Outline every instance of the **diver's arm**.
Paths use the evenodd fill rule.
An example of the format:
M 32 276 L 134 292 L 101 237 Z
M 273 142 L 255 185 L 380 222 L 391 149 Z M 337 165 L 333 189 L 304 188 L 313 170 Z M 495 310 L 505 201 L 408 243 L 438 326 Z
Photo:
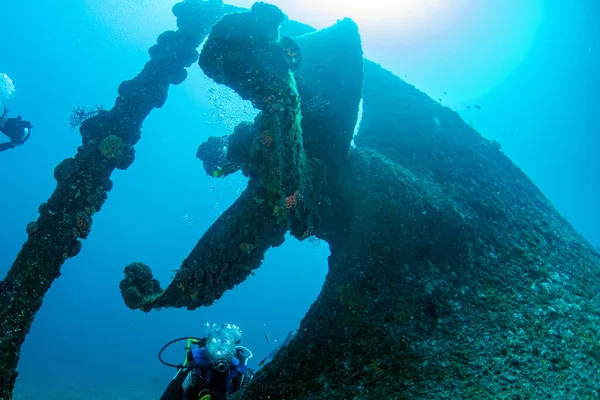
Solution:
M 239 374 L 239 375 L 233 378 L 231 382 L 231 387 L 232 393 L 234 393 L 238 391 L 242 386 L 245 380 L 245 374 Z
M 176 376 L 172 380 L 159 400 L 180 400 L 187 389 L 191 386 L 192 380 L 192 370 L 188 368 L 180 368 L 177 372 Z M 186 354 L 186 366 L 193 362 L 193 357 L 191 351 L 188 350 Z
M 170 383 L 161 397 L 160 400 L 180 400 L 185 392 L 185 388 L 184 386 L 187 376 L 192 372 L 188 369 L 180 369 L 176 375 Z
M 15 146 L 12 142 L 8 142 L 6 143 L 1 143 L 0 146 L 0 152 L 2 152 L 6 150 L 14 148 Z

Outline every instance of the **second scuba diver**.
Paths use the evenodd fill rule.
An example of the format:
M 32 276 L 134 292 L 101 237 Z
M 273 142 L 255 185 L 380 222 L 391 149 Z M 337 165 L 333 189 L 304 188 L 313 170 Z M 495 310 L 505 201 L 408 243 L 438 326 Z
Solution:
M 4 108 L 4 112 L 0 117 L 0 131 L 10 139 L 10 142 L 0 143 L 0 152 L 22 145 L 29 139 L 33 126 L 30 122 L 23 120 L 21 116 L 17 116 L 16 118 L 8 118 L 8 109 Z

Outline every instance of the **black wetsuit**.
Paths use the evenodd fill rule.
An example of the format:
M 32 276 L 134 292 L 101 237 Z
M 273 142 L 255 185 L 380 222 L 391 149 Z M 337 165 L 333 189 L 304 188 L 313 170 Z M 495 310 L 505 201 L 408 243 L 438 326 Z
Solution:
M 192 386 L 187 389 L 187 400 L 196 400 L 202 397 L 199 396 L 211 393 L 211 400 L 225 400 L 227 397 L 226 392 L 227 372 L 223 373 L 219 373 L 210 367 L 200 369 L 203 379 L 195 378 L 197 379 Z M 181 400 L 184 393 L 184 383 L 189 374 L 193 374 L 189 378 L 193 376 L 194 372 L 190 369 L 180 369 L 170 383 L 159 400 Z M 245 374 L 241 374 L 232 380 L 232 394 L 240 389 L 242 382 L 249 381 L 251 376 L 250 370 Z M 191 351 L 187 351 L 186 363 L 190 365 L 194 363 L 193 357 Z M 211 370 L 211 376 L 210 383 L 206 383 L 205 379 L 209 370 Z M 236 356 L 240 358 L 239 352 Z
M 0 119 L 0 131 L 10 139 L 10 142 L 4 143 L 0 143 L 0 152 L 10 149 L 23 144 L 27 141 L 30 135 L 30 131 L 33 126 L 30 122 L 22 120 L 21 116 L 14 118 L 6 118 L 6 110 Z M 27 128 L 27 133 L 24 132 Z

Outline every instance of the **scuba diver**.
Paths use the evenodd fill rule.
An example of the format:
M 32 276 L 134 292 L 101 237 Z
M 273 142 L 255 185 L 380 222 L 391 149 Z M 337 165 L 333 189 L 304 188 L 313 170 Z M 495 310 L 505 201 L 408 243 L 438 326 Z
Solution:
M 29 139 L 33 126 L 30 122 L 22 120 L 22 116 L 17 116 L 17 118 L 8 118 L 8 109 L 4 108 L 4 112 L 0 118 L 0 131 L 10 139 L 10 142 L 4 143 L 0 143 L 0 152 L 22 145 Z
M 184 338 L 176 339 L 166 344 L 160 351 L 158 355 L 160 361 L 167 366 L 178 368 L 176 375 L 171 381 L 160 399 L 165 400 L 225 400 L 228 394 L 234 393 L 253 378 L 252 371 L 248 369 L 247 362 L 252 356 L 252 352 L 245 347 L 239 345 L 242 333 L 241 329 L 234 325 L 226 324 L 219 327 L 215 324 L 204 323 L 204 328 L 208 335 L 204 338 Z M 163 351 L 172 344 L 187 339 L 186 355 L 184 363 L 179 365 L 175 365 L 164 362 L 161 356 Z

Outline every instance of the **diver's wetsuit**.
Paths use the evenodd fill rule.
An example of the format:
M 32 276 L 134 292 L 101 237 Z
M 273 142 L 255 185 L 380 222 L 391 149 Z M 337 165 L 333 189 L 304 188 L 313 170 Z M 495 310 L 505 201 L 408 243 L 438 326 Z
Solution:
M 30 136 L 31 129 L 33 126 L 30 122 L 22 120 L 22 117 L 12 118 L 7 118 L 7 109 L 0 118 L 0 131 L 10 139 L 10 142 L 4 143 L 0 143 L 0 152 L 10 149 L 23 144 L 27 141 Z
M 185 393 L 188 400 L 196 400 L 205 394 L 211 394 L 211 400 L 226 400 L 226 388 L 227 372 L 221 374 L 210 367 L 200 368 L 202 379 L 197 378 L 193 379 L 194 373 L 192 369 L 179 369 L 176 375 L 170 383 L 159 400 L 181 400 Z M 250 380 L 251 373 L 249 371 L 245 374 L 241 374 L 233 379 L 232 384 L 232 393 L 238 391 L 244 381 Z M 192 354 L 188 349 L 186 360 L 186 364 L 189 365 L 195 363 Z M 185 392 L 184 386 L 187 388 L 186 379 L 191 379 L 193 383 Z M 209 370 L 211 373 L 210 383 L 206 383 L 206 378 Z M 239 358 L 240 354 L 235 355 Z M 246 379 L 243 378 L 247 375 Z

